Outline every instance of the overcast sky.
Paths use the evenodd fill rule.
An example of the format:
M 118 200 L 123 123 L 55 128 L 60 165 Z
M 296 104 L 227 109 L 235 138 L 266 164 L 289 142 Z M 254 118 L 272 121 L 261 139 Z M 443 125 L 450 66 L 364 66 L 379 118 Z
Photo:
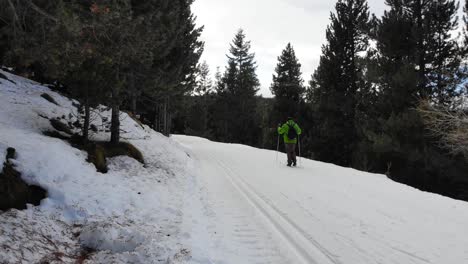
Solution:
M 261 95 L 271 97 L 270 86 L 275 67 L 277 63 L 277 58 L 288 42 L 291 42 L 302 65 L 303 77 L 306 83 L 317 66 L 321 52 L 321 47 L 325 42 L 325 31 L 329 22 L 330 12 L 334 10 L 335 0 L 196 0 L 193 6 L 193 11 L 197 17 L 197 24 L 205 26 L 202 37 L 205 42 L 205 50 L 202 60 L 207 60 L 213 75 L 218 65 L 223 73 L 227 62 L 226 55 L 231 41 L 239 28 L 244 28 L 248 40 L 252 41 L 252 50 L 255 54 L 258 67 L 257 73 L 261 83 Z M 384 0 L 368 0 L 372 13 L 380 15 L 385 8 Z

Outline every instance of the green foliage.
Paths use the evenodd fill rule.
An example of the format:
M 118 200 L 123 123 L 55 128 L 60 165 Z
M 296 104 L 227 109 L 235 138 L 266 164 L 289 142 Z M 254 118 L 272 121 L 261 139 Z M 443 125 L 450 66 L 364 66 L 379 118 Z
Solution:
M 313 106 L 314 116 L 316 125 L 314 129 L 316 139 L 312 145 L 313 151 L 318 159 L 336 163 L 342 165 L 350 165 L 352 160 L 354 145 L 358 139 L 356 123 L 356 114 L 358 90 L 367 89 L 361 74 L 362 70 L 358 63 L 358 55 L 368 48 L 368 34 L 370 25 L 369 8 L 365 0 L 354 1 L 350 0 L 339 0 L 336 5 L 336 13 L 331 13 L 331 24 L 326 30 L 327 44 L 322 47 L 323 53 L 320 60 L 320 65 L 312 77 L 308 96 Z
M 200 96 L 208 95 L 213 92 L 213 83 L 210 77 L 209 78 L 210 74 L 209 66 L 205 60 L 203 63 L 198 66 L 197 71 L 197 75 L 195 87 L 194 92 L 195 95 Z
M 425 16 L 425 22 L 427 31 L 426 52 L 426 56 L 427 86 L 431 93 L 432 100 L 439 105 L 448 106 L 452 106 L 454 98 L 460 95 L 462 91 L 457 86 L 461 83 L 460 79 L 466 77 L 461 69 L 461 50 L 458 44 L 458 40 L 452 36 L 452 32 L 458 29 L 458 13 L 459 3 L 454 0 L 440 0 L 438 1 L 432 1 L 429 5 L 427 13 Z
M 160 97 L 173 97 L 182 95 L 191 89 L 197 64 L 203 50 L 203 43 L 199 39 L 202 29 L 195 26 L 195 19 L 190 9 L 191 0 L 161 0 L 139 1 L 126 0 L 66 1 L 55 0 L 45 1 L 0 1 L 0 52 L 2 63 L 13 67 L 20 72 L 29 72 L 36 77 L 56 81 L 66 87 L 67 92 L 80 101 L 85 109 L 84 114 L 83 136 L 87 138 L 89 126 L 89 108 L 100 103 L 112 106 L 111 140 L 116 144 L 119 139 L 119 113 L 121 105 L 129 99 L 133 114 L 136 114 L 138 101 L 145 97 L 147 101 L 154 102 Z
M 275 70 L 275 74 L 273 76 L 273 82 L 271 86 L 271 91 L 275 98 L 275 102 L 272 114 L 272 122 L 276 124 L 277 123 L 283 122 L 290 116 L 298 117 L 300 111 L 299 107 L 303 101 L 303 97 L 305 90 L 302 77 L 301 66 L 295 54 L 295 52 L 290 42 L 283 51 L 280 57 L 278 57 L 278 63 Z
M 260 128 L 256 122 L 256 95 L 259 89 L 259 81 L 256 74 L 256 68 L 255 55 L 250 52 L 250 41 L 246 41 L 244 32 L 241 28 L 237 33 L 230 46 L 230 53 L 228 56 L 228 65 L 224 74 L 218 82 L 216 86 L 217 93 L 215 102 L 212 107 L 213 120 L 217 122 L 210 122 L 214 125 L 213 129 L 215 137 L 219 140 L 253 145 L 258 144 L 258 140 L 261 132 Z
M 212 138 L 211 128 L 209 126 L 211 115 L 209 109 L 213 102 L 213 82 L 209 76 L 210 74 L 208 63 L 207 65 L 206 61 L 198 66 L 195 88 L 192 95 L 184 98 L 184 107 L 181 106 L 183 114 L 182 115 L 186 118 L 183 131 L 185 134 L 207 138 Z
M 206 94 L 202 96 L 194 96 L 186 98 L 186 111 L 183 116 L 186 116 L 186 123 L 184 128 L 184 132 L 189 135 L 197 136 L 207 138 L 212 138 L 211 128 L 210 128 L 209 124 L 211 116 L 209 109 L 213 102 L 213 95 Z
M 387 174 L 392 179 L 429 191 L 441 193 L 456 198 L 460 197 L 454 182 L 459 179 L 467 164 L 457 157 L 450 156 L 447 152 L 439 147 L 438 140 L 428 133 L 422 117 L 415 109 L 423 97 L 438 105 L 450 106 L 462 90 L 458 88 L 462 76 L 460 55 L 461 51 L 455 39 L 451 38 L 451 32 L 457 28 L 456 12 L 458 7 L 456 1 L 426 1 L 394 0 L 386 2 L 390 6 L 381 19 L 376 22 L 371 34 L 376 43 L 375 49 L 370 51 L 365 61 L 365 78 L 373 89 L 359 100 L 361 106 L 357 116 L 360 139 L 354 155 L 353 166 L 358 168 Z

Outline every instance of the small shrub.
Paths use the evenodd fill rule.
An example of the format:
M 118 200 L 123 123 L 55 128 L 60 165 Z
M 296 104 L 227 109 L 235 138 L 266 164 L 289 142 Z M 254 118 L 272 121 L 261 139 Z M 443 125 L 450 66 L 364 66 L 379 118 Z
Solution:
M 51 103 L 52 103 L 58 106 L 59 105 L 52 96 L 46 93 L 42 93 L 44 94 L 41 94 L 41 97 L 45 99 Z

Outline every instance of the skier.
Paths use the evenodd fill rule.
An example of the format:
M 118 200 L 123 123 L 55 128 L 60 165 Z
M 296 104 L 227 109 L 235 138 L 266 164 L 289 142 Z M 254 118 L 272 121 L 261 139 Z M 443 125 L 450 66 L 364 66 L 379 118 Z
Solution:
M 287 165 L 289 167 L 291 167 L 291 165 L 295 166 L 297 165 L 296 154 L 296 145 L 298 141 L 298 136 L 301 135 L 302 131 L 298 125 L 299 124 L 295 123 L 292 117 L 288 117 L 288 118 L 287 122 L 283 124 L 284 125 L 279 124 L 278 131 L 279 135 L 283 135 L 283 137 L 287 154 L 287 160 L 288 158 Z

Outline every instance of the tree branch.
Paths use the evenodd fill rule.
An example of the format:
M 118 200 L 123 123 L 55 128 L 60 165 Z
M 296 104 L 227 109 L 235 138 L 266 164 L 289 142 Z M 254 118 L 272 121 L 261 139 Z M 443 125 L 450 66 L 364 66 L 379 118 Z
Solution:
M 57 23 L 58 21 L 58 19 L 53 16 L 49 14 L 45 11 L 33 3 L 32 0 L 29 0 L 28 2 L 31 8 L 35 11 L 49 19 L 52 20 Z

